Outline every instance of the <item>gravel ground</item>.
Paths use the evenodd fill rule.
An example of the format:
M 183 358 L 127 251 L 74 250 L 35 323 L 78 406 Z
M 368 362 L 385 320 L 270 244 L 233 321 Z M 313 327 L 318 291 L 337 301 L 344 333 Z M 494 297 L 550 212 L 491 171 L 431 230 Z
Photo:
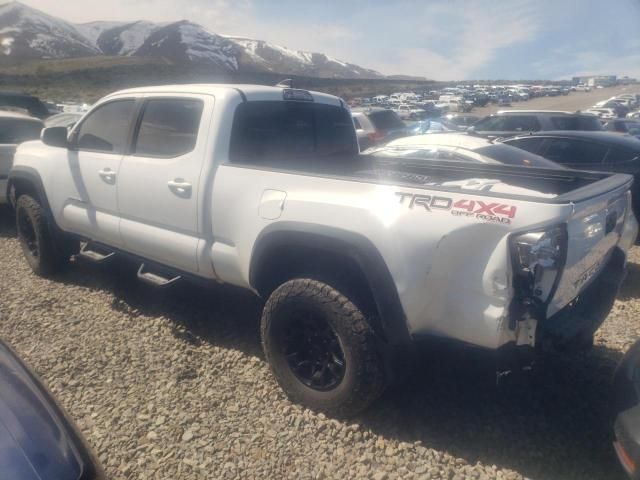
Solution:
M 608 381 L 617 360 L 640 334 L 640 249 L 634 250 L 630 274 L 615 309 L 599 333 L 595 350 L 582 358 L 556 358 L 527 377 L 508 377 L 497 385 L 483 354 L 472 352 L 445 353 L 436 347 L 423 349 L 405 386 L 390 391 L 364 415 L 345 422 L 321 416 L 288 402 L 269 373 L 260 350 L 258 332 L 260 304 L 250 295 L 231 289 L 178 288 L 170 291 L 154 291 L 138 283 L 130 265 L 116 263 L 108 267 L 75 263 L 71 271 L 52 282 L 32 275 L 22 257 L 12 224 L 4 212 L 0 214 L 0 336 L 11 344 L 43 379 L 77 423 L 97 453 L 110 478 L 123 479 L 269 478 L 466 479 L 584 479 L 623 478 L 610 447 L 606 419 Z

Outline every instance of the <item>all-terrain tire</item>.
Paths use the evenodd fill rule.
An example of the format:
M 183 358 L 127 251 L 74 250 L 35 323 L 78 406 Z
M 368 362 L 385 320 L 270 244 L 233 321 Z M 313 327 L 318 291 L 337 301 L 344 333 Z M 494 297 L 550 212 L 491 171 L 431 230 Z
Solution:
M 281 387 L 291 400 L 318 411 L 322 411 L 337 417 L 350 417 L 362 411 L 381 395 L 385 387 L 385 367 L 380 341 L 360 310 L 344 295 L 326 283 L 311 279 L 304 278 L 287 281 L 272 293 L 265 305 L 261 321 L 261 332 L 263 349 L 272 371 Z M 327 323 L 336 338 L 342 353 L 343 365 L 342 376 L 336 384 L 323 389 L 305 383 L 291 365 L 290 357 L 287 353 L 287 333 L 306 315 L 310 315 Z
M 43 207 L 37 200 L 28 195 L 21 195 L 16 202 L 16 223 L 19 242 L 26 260 L 35 274 L 45 277 L 49 277 L 65 269 L 68 265 L 71 256 L 79 251 L 79 241 L 56 232 L 51 224 Z

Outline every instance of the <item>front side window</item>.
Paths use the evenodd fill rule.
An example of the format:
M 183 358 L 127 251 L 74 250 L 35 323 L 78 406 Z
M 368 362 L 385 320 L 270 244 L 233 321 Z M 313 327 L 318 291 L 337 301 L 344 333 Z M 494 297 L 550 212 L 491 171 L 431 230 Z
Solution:
M 349 112 L 342 107 L 306 102 L 266 101 L 256 101 L 240 104 L 236 110 L 231 137 L 230 158 L 233 163 L 261 163 L 296 160 L 310 156 L 318 157 L 357 154 L 358 150 L 353 121 Z
M 120 154 L 125 151 L 126 145 L 131 124 L 134 100 L 122 100 L 110 102 L 99 107 L 88 115 L 79 127 L 77 138 L 77 145 L 80 150 L 86 150 Z
M 622 163 L 637 160 L 640 156 L 640 149 L 635 151 L 630 149 L 614 147 L 610 147 L 606 160 L 609 163 Z
M 568 164 L 578 164 L 593 165 L 602 163 L 608 150 L 606 146 L 580 140 L 555 138 L 550 140 L 544 156 L 550 160 L 561 163 Z
M 195 148 L 203 107 L 203 101 L 192 99 L 151 99 L 145 104 L 134 148 L 134 154 L 140 156 L 167 157 L 174 157 L 186 154 Z

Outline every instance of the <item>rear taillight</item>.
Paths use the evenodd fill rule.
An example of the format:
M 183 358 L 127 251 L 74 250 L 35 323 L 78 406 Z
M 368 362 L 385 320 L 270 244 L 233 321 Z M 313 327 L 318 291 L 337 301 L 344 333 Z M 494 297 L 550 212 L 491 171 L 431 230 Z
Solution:
M 370 141 L 375 142 L 382 140 L 384 137 L 384 133 L 380 131 L 374 131 L 376 132 L 370 133 L 366 136 L 368 137 Z
M 567 240 L 567 232 L 563 225 L 546 230 L 529 232 L 512 237 L 511 241 L 512 255 L 514 266 L 515 283 L 522 291 L 525 296 L 536 299 L 544 303 L 548 301 L 560 272 L 563 267 L 566 256 Z

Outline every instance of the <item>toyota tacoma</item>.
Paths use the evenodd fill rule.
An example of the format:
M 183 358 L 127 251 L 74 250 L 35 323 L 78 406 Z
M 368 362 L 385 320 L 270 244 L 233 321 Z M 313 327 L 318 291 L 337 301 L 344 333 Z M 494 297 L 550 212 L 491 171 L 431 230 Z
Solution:
M 637 224 L 631 210 L 630 175 L 457 162 L 455 154 L 431 160 L 360 155 L 350 111 L 341 98 L 294 88 L 244 85 L 185 85 L 128 89 L 104 97 L 70 130 L 57 126 L 43 130 L 41 139 L 19 145 L 8 181 L 16 211 L 17 233 L 26 259 L 35 273 L 50 277 L 66 267 L 74 254 L 99 263 L 119 255 L 138 261 L 140 280 L 161 288 L 186 280 L 233 284 L 252 291 L 266 301 L 261 320 L 262 346 L 275 377 L 291 400 L 343 417 L 364 409 L 381 394 L 402 364 L 401 358 L 419 338 L 435 336 L 497 351 L 589 340 L 608 314 L 625 270 L 626 255 L 637 234 Z

